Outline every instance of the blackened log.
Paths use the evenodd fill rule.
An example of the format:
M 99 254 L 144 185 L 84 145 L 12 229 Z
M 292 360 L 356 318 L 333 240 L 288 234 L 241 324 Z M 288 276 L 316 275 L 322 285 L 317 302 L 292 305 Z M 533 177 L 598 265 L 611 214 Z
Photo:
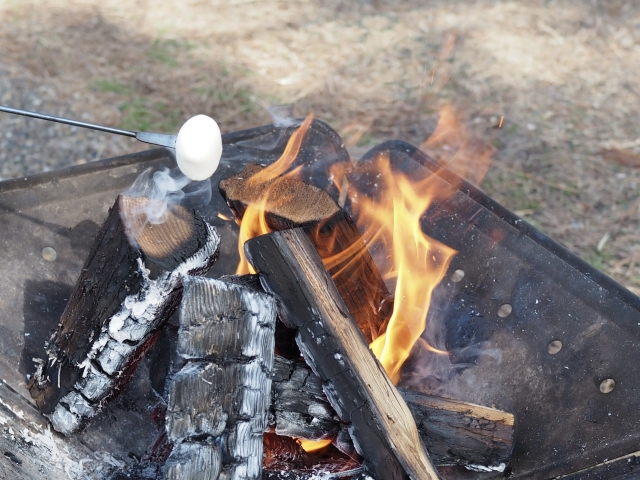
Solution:
M 166 428 L 169 439 L 180 447 L 168 458 L 164 478 L 198 479 L 202 478 L 247 479 L 261 479 L 263 451 L 263 434 L 267 427 L 272 374 L 276 312 L 275 301 L 271 296 L 253 287 L 251 281 L 234 278 L 223 280 L 195 278 L 185 281 L 178 337 L 178 354 L 188 362 L 174 377 L 169 388 Z M 219 454 L 219 476 L 201 476 L 196 469 L 180 470 L 179 466 L 183 456 L 189 453 L 200 459 L 210 459 Z M 199 460 L 198 466 L 203 465 L 204 460 Z
M 378 478 L 438 479 L 438 475 L 421 443 L 411 412 L 379 362 L 374 357 L 316 251 L 306 234 L 299 228 L 256 237 L 245 244 L 247 258 L 258 272 L 265 289 L 278 297 L 281 303 L 281 313 L 298 327 L 297 343 L 307 362 L 323 382 L 323 388 L 332 406 L 343 420 L 349 423 L 349 431 L 359 454 L 363 456 L 366 464 Z
M 215 230 L 192 210 L 178 206 L 170 207 L 163 224 L 151 225 L 145 219 L 144 207 L 152 200 L 119 196 L 96 238 L 56 330 L 47 346 L 48 359 L 40 360 L 37 372 L 30 381 L 29 390 L 41 411 L 50 418 L 54 428 L 64 434 L 70 434 L 82 426 L 87 419 L 95 415 L 108 400 L 114 396 L 135 370 L 138 361 L 155 339 L 154 333 L 173 313 L 179 304 L 183 278 L 204 273 L 212 266 L 218 254 L 219 238 Z
M 471 470 L 484 471 L 490 470 L 502 472 L 509 463 L 514 444 L 515 424 L 513 415 L 496 409 L 454 400 L 436 397 L 407 390 L 399 389 L 414 417 L 422 442 L 428 450 L 432 459 L 439 465 L 462 465 Z
M 323 391 L 322 382 L 303 361 L 288 360 L 276 355 L 274 360 L 271 409 L 276 434 L 316 441 L 326 439 L 336 439 L 342 427 L 339 417 L 327 399 Z
M 353 221 L 324 190 L 295 179 L 283 177 L 272 178 L 262 177 L 265 170 L 260 165 L 248 165 L 239 175 L 220 182 L 219 189 L 237 220 L 242 220 L 248 206 L 264 209 L 266 225 L 273 231 L 303 227 L 332 277 L 350 313 L 368 342 L 374 341 L 383 330 L 392 312 L 391 296 Z
M 399 389 L 416 422 L 421 441 L 436 466 L 459 465 L 477 469 L 502 471 L 509 462 L 514 440 L 514 418 L 512 414 L 491 408 L 407 390 Z M 343 424 L 325 396 L 320 378 L 301 360 L 289 360 L 276 356 L 274 362 L 271 410 L 275 433 L 310 440 L 332 439 L 338 448 L 348 454 L 354 449 L 347 435 L 342 435 Z

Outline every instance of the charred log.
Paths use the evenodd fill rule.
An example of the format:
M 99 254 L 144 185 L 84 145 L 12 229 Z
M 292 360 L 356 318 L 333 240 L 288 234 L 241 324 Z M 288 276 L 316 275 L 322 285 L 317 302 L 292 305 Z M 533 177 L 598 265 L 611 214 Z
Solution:
M 185 281 L 178 337 L 178 353 L 189 362 L 173 377 L 169 390 L 166 426 L 168 436 L 176 445 L 166 464 L 165 479 L 181 479 L 257 479 L 261 478 L 263 451 L 263 433 L 267 427 L 273 360 L 276 307 L 272 297 L 251 286 L 252 279 L 227 278 L 220 280 L 194 278 Z
M 301 438 L 314 441 L 337 438 L 343 424 L 327 399 L 323 391 L 322 382 L 303 361 L 289 360 L 276 356 L 274 361 L 271 408 L 276 434 L 286 436 Z
M 423 446 L 427 449 L 435 465 L 462 465 L 470 468 L 502 471 L 509 462 L 514 440 L 514 418 L 511 414 L 491 408 L 454 400 L 436 397 L 422 393 L 398 389 L 413 414 Z M 324 394 L 322 382 L 303 361 L 289 360 L 275 356 L 271 408 L 274 429 L 277 434 L 312 440 L 333 439 L 335 446 L 348 455 L 352 454 L 353 444 L 337 414 Z
M 154 225 L 147 223 L 144 208 L 151 199 L 119 196 L 97 236 L 59 323 L 47 347 L 49 359 L 40 360 L 37 372 L 30 381 L 29 390 L 41 411 L 49 417 L 55 429 L 66 435 L 74 432 L 112 397 L 134 372 L 138 361 L 155 339 L 154 334 L 166 319 L 170 317 L 179 304 L 183 280 L 186 276 L 204 274 L 217 258 L 219 238 L 214 228 L 206 223 L 192 210 L 177 206 L 168 209 L 165 223 Z
M 332 277 L 350 313 L 368 342 L 378 337 L 391 314 L 390 294 L 354 223 L 326 191 L 298 180 L 284 177 L 268 178 L 263 176 L 264 168 L 257 165 L 249 165 L 238 175 L 220 182 L 219 189 L 237 220 L 242 220 L 248 207 L 258 207 L 264 210 L 266 224 L 273 232 L 298 227 L 303 227 Z
M 332 406 L 343 420 L 349 424 L 349 431 L 359 454 L 364 457 L 366 464 L 378 478 L 438 479 L 438 475 L 421 443 L 411 412 L 384 370 L 369 349 L 365 339 L 350 315 L 336 287 L 304 230 L 294 229 L 261 236 L 248 241 L 244 246 L 248 259 L 261 276 L 261 281 L 266 290 L 278 296 L 281 302 L 281 314 L 298 327 L 297 342 L 306 361 L 323 382 L 323 388 Z

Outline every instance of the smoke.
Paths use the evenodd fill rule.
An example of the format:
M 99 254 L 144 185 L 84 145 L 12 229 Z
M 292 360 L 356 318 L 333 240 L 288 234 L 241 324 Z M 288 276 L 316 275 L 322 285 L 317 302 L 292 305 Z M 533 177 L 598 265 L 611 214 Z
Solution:
M 266 107 L 272 118 L 272 123 L 277 127 L 289 127 L 298 124 L 298 121 L 294 118 L 293 113 L 293 105 L 271 105 Z
M 447 326 L 460 337 L 461 332 L 457 330 L 456 325 L 467 324 L 475 312 L 472 308 L 460 310 L 454 307 L 451 297 L 441 285 L 434 290 L 426 328 L 421 337 L 416 343 L 403 369 L 399 386 L 434 395 L 478 403 L 482 403 L 480 393 L 483 388 L 483 379 L 487 369 L 492 370 L 502 362 L 503 350 L 494 346 L 488 341 L 469 338 L 461 345 L 453 347 L 447 345 Z M 429 347 L 448 352 L 445 354 L 435 352 Z
M 123 218 L 130 240 L 134 239 L 147 223 L 154 224 L 161 224 L 165 222 L 172 205 L 179 205 L 193 208 L 206 205 L 211 201 L 212 195 L 211 179 L 200 181 L 193 181 L 182 174 L 178 167 L 172 169 L 166 168 L 154 171 L 152 167 L 141 173 L 130 187 L 121 194 L 124 196 L 145 198 L 149 201 L 140 202 L 137 207 L 123 215 Z

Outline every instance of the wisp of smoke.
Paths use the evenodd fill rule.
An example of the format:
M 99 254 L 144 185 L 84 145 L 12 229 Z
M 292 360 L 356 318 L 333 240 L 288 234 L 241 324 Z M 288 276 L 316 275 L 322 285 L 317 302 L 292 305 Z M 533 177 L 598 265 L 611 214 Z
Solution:
M 295 125 L 297 122 L 293 115 L 292 109 L 292 105 L 271 105 L 266 107 L 267 111 L 271 114 L 273 124 L 277 127 L 289 127 Z
M 147 223 L 160 224 L 167 220 L 167 213 L 173 205 L 178 205 L 194 207 L 207 205 L 211 201 L 212 191 L 210 179 L 202 181 L 193 181 L 182 174 L 177 167 L 173 169 L 165 168 L 155 171 L 150 168 L 141 173 L 130 187 L 122 194 L 131 197 L 142 197 L 150 200 L 141 203 L 139 208 L 127 213 L 127 218 L 123 218 L 131 240 L 136 237 L 139 232 Z
M 477 341 L 458 348 L 448 348 L 445 342 L 446 332 L 445 321 L 450 305 L 443 288 L 439 287 L 434 292 L 426 329 L 421 337 L 414 346 L 407 368 L 403 370 L 402 378 L 400 386 L 417 390 L 426 393 L 451 398 L 458 398 L 468 401 L 474 400 L 468 395 L 468 389 L 474 390 L 474 383 L 481 389 L 480 382 L 474 381 L 476 368 L 482 363 L 489 362 L 497 365 L 502 362 L 502 350 L 494 347 L 489 341 Z M 444 351 L 448 354 L 433 352 L 429 347 Z M 460 377 L 464 371 L 464 380 Z

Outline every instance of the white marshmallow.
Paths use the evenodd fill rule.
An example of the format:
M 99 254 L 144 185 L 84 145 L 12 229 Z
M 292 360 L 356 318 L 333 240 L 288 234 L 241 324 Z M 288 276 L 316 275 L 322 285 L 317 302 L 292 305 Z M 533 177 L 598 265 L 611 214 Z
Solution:
M 184 124 L 179 131 L 176 142 L 176 158 L 178 166 L 184 175 L 190 179 L 198 181 L 207 179 L 215 172 L 219 164 L 222 152 L 222 142 L 220 130 L 217 124 L 212 118 L 205 115 L 197 115 L 188 120 Z

